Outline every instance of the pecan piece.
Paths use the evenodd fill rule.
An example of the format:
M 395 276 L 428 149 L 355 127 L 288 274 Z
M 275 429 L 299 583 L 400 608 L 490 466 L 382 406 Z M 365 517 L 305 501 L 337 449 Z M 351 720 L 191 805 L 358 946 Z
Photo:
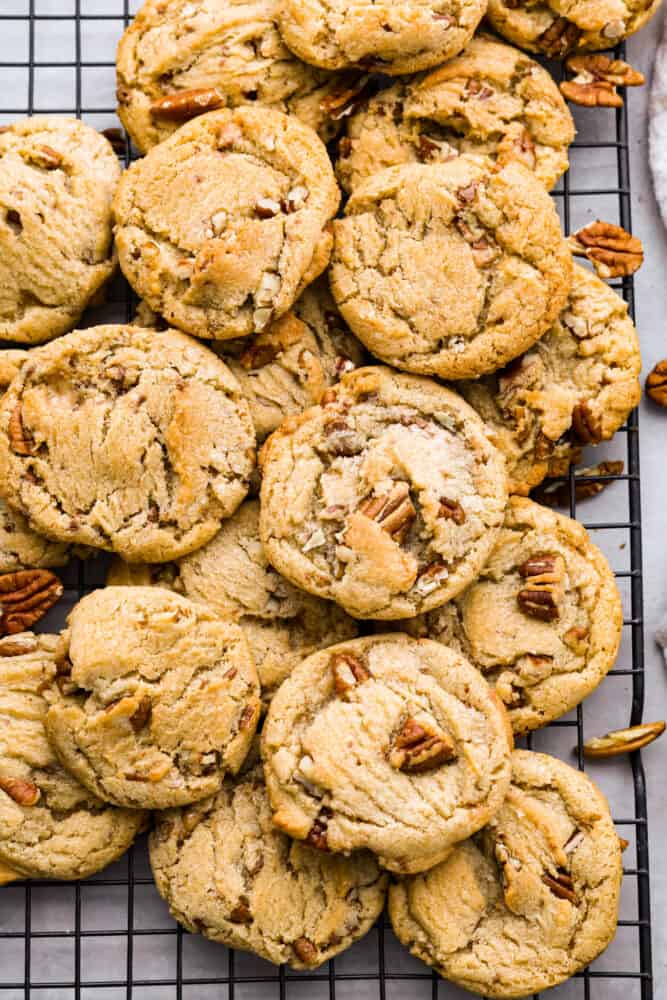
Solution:
M 260 369 L 273 362 L 281 352 L 280 346 L 265 340 L 262 342 L 261 335 L 240 355 L 239 362 L 242 368 L 247 371 Z
M 140 700 L 135 712 L 130 716 L 129 721 L 134 732 L 138 733 L 141 729 L 145 727 L 149 720 L 152 712 L 152 702 L 149 696 L 143 696 Z
M 313 824 L 305 840 L 311 846 L 319 850 L 328 851 L 327 831 L 328 823 L 333 814 L 331 810 L 325 807 L 321 810 Z
M 234 907 L 230 914 L 230 922 L 238 924 L 249 924 L 253 922 L 253 917 L 246 898 L 241 896 L 241 901 Z
M 410 499 L 410 492 L 408 484 L 404 482 L 396 482 L 389 493 L 376 497 L 370 496 L 359 505 L 359 512 L 380 524 L 382 528 L 398 542 L 403 540 L 416 516 L 416 511 Z
M 31 150 L 29 155 L 30 161 L 40 167 L 47 170 L 57 169 L 62 163 L 62 155 L 50 146 L 46 145 L 41 145 Z
M 589 629 L 583 626 L 573 626 L 563 635 L 563 643 L 577 655 L 584 655 L 588 647 Z
M 663 407 L 667 408 L 667 360 L 662 360 L 656 364 L 647 377 L 646 382 L 646 390 L 647 394 L 654 402 Z
M 599 53 L 572 56 L 566 60 L 566 68 L 575 75 L 572 80 L 560 82 L 560 90 L 565 98 L 576 104 L 589 107 L 601 106 L 606 107 L 621 107 L 624 101 L 617 91 L 617 86 L 639 86 L 645 82 L 645 77 L 628 63 Z
M 334 686 L 336 693 L 340 696 L 344 696 L 358 684 L 362 684 L 371 677 L 370 673 L 362 662 L 356 657 L 347 653 L 337 653 L 332 656 L 331 667 L 334 678 Z
M 620 476 L 623 472 L 625 464 L 621 461 L 613 461 L 609 460 L 590 467 L 584 467 L 575 471 L 575 498 L 577 502 L 584 500 L 597 495 L 605 489 L 613 480 L 578 482 L 579 479 L 587 479 L 595 477 Z M 570 502 L 570 486 L 567 477 L 548 480 L 532 491 L 532 497 L 540 503 L 554 507 L 568 507 Z
M 0 640 L 0 657 L 10 657 L 29 654 L 38 650 L 38 642 L 33 636 L 29 635 L 21 636 L 18 635 L 14 637 L 7 637 Z
M 559 871 L 554 877 L 546 872 L 542 876 L 542 881 L 551 891 L 556 896 L 561 899 L 565 899 L 572 903 L 576 903 L 576 896 L 574 890 L 574 884 L 572 878 L 566 873 Z
M 453 501 L 441 496 L 439 501 L 440 505 L 438 513 L 438 517 L 442 517 L 453 520 L 459 526 L 464 524 L 466 520 L 465 512 L 461 505 L 458 501 Z
M 259 706 L 255 705 L 247 705 L 242 711 L 239 722 L 239 730 L 243 731 L 255 726 L 259 715 Z
M 215 90 L 210 88 L 199 88 L 179 92 L 165 96 L 155 101 L 150 108 L 151 115 L 155 118 L 176 122 L 184 122 L 203 113 L 222 107 L 223 101 Z
M 587 741 L 584 745 L 584 754 L 590 758 L 605 758 L 639 750 L 653 742 L 665 731 L 666 725 L 664 721 L 645 723 L 620 730 L 612 731 L 601 737 L 595 737 Z
M 562 556 L 558 554 L 554 555 L 545 553 L 534 556 L 518 567 L 518 572 L 526 581 L 527 586 L 518 593 L 517 598 L 519 606 L 523 612 L 542 621 L 549 622 L 557 620 L 561 611 L 559 607 L 564 595 L 561 584 L 565 574 L 565 564 Z
M 17 454 L 23 456 L 31 456 L 34 452 L 35 444 L 33 436 L 24 426 L 22 416 L 22 408 L 20 403 L 17 403 L 10 416 L 8 429 L 10 445 L 11 449 Z
M 12 798 L 18 805 L 27 807 L 34 806 L 39 800 L 41 796 L 40 790 L 34 783 L 24 779 L 18 778 L 6 778 L 0 777 L 0 789 Z
M 101 130 L 101 134 L 105 137 L 117 154 L 124 154 L 126 150 L 126 140 L 123 131 L 117 127 L 109 127 Z
M 320 102 L 320 111 L 334 121 L 339 121 L 355 112 L 364 102 L 368 96 L 370 76 L 365 74 L 355 79 L 353 76 L 344 81 L 341 86 L 331 91 Z
M 47 570 L 19 570 L 18 571 L 0 575 L 0 634 L 16 634 L 27 630 L 44 616 L 49 609 L 54 605 L 63 593 L 63 585 L 55 574 Z
M 581 35 L 580 29 L 573 23 L 562 17 L 558 17 L 552 23 L 536 40 L 541 50 L 547 55 L 553 58 L 562 58 L 575 48 Z
M 406 773 L 413 774 L 422 773 L 436 768 L 445 763 L 456 759 L 457 755 L 453 741 L 447 733 L 425 721 L 420 722 L 413 717 L 407 717 L 395 739 L 389 753 L 389 762 L 391 766 Z
M 577 438 L 584 444 L 598 444 L 602 439 L 602 434 L 600 420 L 593 412 L 589 401 L 585 400 L 574 406 L 572 413 L 572 428 Z
M 632 275 L 642 266 L 644 256 L 641 241 L 617 225 L 598 220 L 584 227 L 569 237 L 567 241 L 571 251 L 575 256 L 586 257 L 593 265 L 598 276 L 605 279 Z
M 300 961 L 307 965 L 311 965 L 318 962 L 318 949 L 310 940 L 304 937 L 299 937 L 292 945 L 294 952 Z

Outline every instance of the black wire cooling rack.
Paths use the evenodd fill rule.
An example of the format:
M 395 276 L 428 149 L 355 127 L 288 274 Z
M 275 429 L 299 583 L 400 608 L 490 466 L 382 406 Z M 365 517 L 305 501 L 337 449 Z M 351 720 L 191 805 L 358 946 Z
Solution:
M 315 973 L 296 973 L 183 932 L 170 918 L 153 885 L 144 844 L 140 841 L 121 861 L 83 883 L 24 882 L 0 889 L 0 1000 L 36 997 L 45 1000 L 224 1000 L 459 1000 L 468 995 L 438 978 L 397 944 L 385 917 L 365 939 Z M 0 125 L 30 114 L 51 113 L 79 116 L 98 129 L 115 128 L 114 73 L 115 45 L 136 9 L 128 0 L 0 0 Z M 583 765 L 583 737 L 642 720 L 644 696 L 641 527 L 638 427 L 636 412 L 611 444 L 613 457 L 624 459 L 623 474 L 579 479 L 608 484 L 602 496 L 582 503 L 578 516 L 615 567 L 626 613 L 619 661 L 601 687 L 576 711 L 529 738 L 526 744 Z M 631 841 L 626 852 L 619 932 L 609 949 L 594 965 L 548 995 L 557 1000 L 653 1000 L 646 787 L 639 753 L 615 765 L 593 769 L 593 776 L 610 798 L 619 835 Z M 578 137 L 571 151 L 571 168 L 554 194 L 566 233 L 600 216 L 631 231 L 627 108 L 578 112 Z M 62 608 L 42 623 L 48 630 L 61 626 L 66 612 L 82 594 L 104 583 L 103 559 L 70 565 L 62 574 L 66 589 Z M 113 284 L 106 306 L 87 315 L 86 322 L 125 321 L 135 308 L 130 290 L 120 278 Z M 128 163 L 132 155 L 123 133 L 113 135 L 120 157 Z M 617 287 L 633 311 L 633 281 L 627 278 Z M 570 514 L 578 515 L 574 475 L 569 478 Z M 602 445 L 588 464 L 599 461 Z

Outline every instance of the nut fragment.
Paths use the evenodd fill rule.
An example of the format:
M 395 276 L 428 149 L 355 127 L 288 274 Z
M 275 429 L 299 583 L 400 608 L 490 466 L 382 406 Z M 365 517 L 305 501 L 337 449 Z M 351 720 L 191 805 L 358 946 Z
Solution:
M 560 83 L 560 90 L 565 98 L 576 104 L 589 107 L 599 106 L 610 107 L 621 107 L 624 101 L 615 88 L 619 86 L 639 86 L 645 82 L 645 77 L 628 63 L 599 53 L 571 56 L 566 62 L 566 68 L 575 74 L 574 79 Z
M 299 937 L 293 944 L 293 949 L 298 958 L 304 963 L 310 965 L 318 961 L 318 950 L 314 944 L 308 939 L 304 937 Z
M 418 721 L 413 717 L 409 717 L 403 724 L 391 747 L 388 760 L 392 767 L 410 774 L 423 773 L 455 759 L 457 755 L 453 741 L 447 733 L 425 721 Z
M 585 400 L 574 406 L 572 413 L 572 428 L 579 441 L 585 444 L 598 444 L 602 439 L 602 434 L 600 420 L 594 413 L 589 401 Z
M 255 726 L 259 715 L 259 707 L 256 705 L 247 705 L 242 711 L 239 722 L 239 729 L 243 731 Z
M 581 35 L 580 29 L 573 23 L 562 17 L 558 17 L 552 23 L 536 40 L 540 48 L 547 55 L 554 58 L 562 58 L 575 48 Z
M 667 408 L 667 360 L 662 360 L 656 364 L 647 377 L 646 382 L 646 391 L 648 396 L 659 405 Z
M 54 605 L 63 593 L 63 585 L 55 574 L 47 570 L 34 569 L 18 571 L 0 575 L 0 634 L 16 634 L 27 630 L 44 616 L 49 609 Z
M 645 723 L 624 729 L 612 731 L 601 737 L 595 737 L 585 742 L 583 749 L 586 756 L 592 758 L 605 758 L 635 751 L 641 749 L 656 740 L 665 731 L 666 725 L 664 721 Z
M 12 637 L 7 637 L 0 640 L 0 657 L 10 657 L 24 655 L 37 651 L 38 647 L 38 641 L 31 635 L 19 635 Z
M 356 111 L 366 98 L 370 76 L 365 74 L 355 78 L 351 76 L 338 88 L 329 92 L 320 102 L 320 111 L 334 121 L 338 121 Z
M 453 501 L 441 496 L 439 501 L 440 505 L 437 517 L 441 517 L 453 520 L 455 524 L 460 525 L 464 524 L 466 520 L 465 512 L 461 505 L 458 501 Z
M 598 220 L 584 227 L 567 239 L 571 252 L 576 256 L 585 257 L 591 261 L 598 276 L 605 279 L 632 275 L 642 266 L 644 256 L 641 241 L 617 225 Z
M 141 729 L 145 727 L 149 720 L 152 712 L 152 702 L 150 696 L 143 696 L 140 700 L 135 712 L 130 716 L 129 721 L 131 726 L 135 733 L 138 733 Z
M 30 151 L 30 162 L 44 169 L 48 170 L 57 169 L 62 163 L 62 158 L 61 154 L 48 145 L 40 145 Z
M 253 918 L 247 902 L 242 901 L 231 911 L 229 919 L 232 923 L 241 924 L 248 924 L 253 922 Z
M 198 88 L 167 95 L 157 100 L 151 105 L 150 112 L 153 117 L 176 122 L 184 122 L 203 113 L 222 107 L 223 101 L 214 89 L 206 88 Z
M 389 493 L 376 497 L 370 496 L 359 505 L 359 512 L 380 524 L 383 529 L 397 541 L 402 542 L 416 516 L 416 512 L 410 498 L 410 492 L 408 484 L 404 482 L 396 482 Z
M 562 555 L 545 553 L 534 556 L 518 567 L 519 574 L 526 580 L 527 586 L 518 593 L 517 598 L 519 606 L 523 612 L 542 621 L 549 622 L 557 620 L 560 614 L 560 604 L 564 596 L 562 585 L 565 573 L 565 565 Z
M 288 214 L 294 213 L 303 207 L 309 196 L 309 192 L 307 188 L 303 186 L 297 186 L 289 191 L 285 200 L 285 209 Z
M 274 217 L 280 213 L 280 204 L 275 200 L 267 197 L 258 199 L 255 206 L 255 214 L 261 219 L 268 219 Z
M 578 482 L 579 479 L 591 480 L 595 477 L 620 476 L 623 472 L 625 464 L 621 461 L 613 461 L 609 460 L 590 467 L 583 467 L 575 471 L 575 498 L 577 502 L 596 496 L 611 484 L 612 480 Z M 568 507 L 570 502 L 570 487 L 568 478 L 558 478 L 545 481 L 530 494 L 537 502 L 554 507 Z
M 34 783 L 24 779 L 18 778 L 6 778 L 0 777 L 0 790 L 4 791 L 11 798 L 19 805 L 28 807 L 33 806 L 38 802 L 41 796 L 40 790 Z
M 359 659 L 348 653 L 337 653 L 332 656 L 331 667 L 334 678 L 334 686 L 336 693 L 340 696 L 344 696 L 358 684 L 362 684 L 371 677 L 370 673 L 365 666 Z
M 34 438 L 30 432 L 25 428 L 22 418 L 22 408 L 20 403 L 17 403 L 10 416 L 8 429 L 11 448 L 17 455 L 28 456 L 33 454 L 35 446 Z
M 320 850 L 328 851 L 327 833 L 328 821 L 333 814 L 330 809 L 325 807 L 320 812 L 309 832 L 306 841 L 309 845 Z
M 554 895 L 561 899 L 565 899 L 572 903 L 576 903 L 576 896 L 574 890 L 574 884 L 571 877 L 563 872 L 558 872 L 555 876 L 551 876 L 549 873 L 545 872 L 542 877 L 542 881 L 551 891 Z

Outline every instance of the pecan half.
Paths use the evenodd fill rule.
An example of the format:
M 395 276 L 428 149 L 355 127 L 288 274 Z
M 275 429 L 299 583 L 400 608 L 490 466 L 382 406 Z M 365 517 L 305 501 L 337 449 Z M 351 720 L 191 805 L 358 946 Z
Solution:
M 3 791 L 19 805 L 28 807 L 33 806 L 38 802 L 41 796 L 40 790 L 34 783 L 24 779 L 18 778 L 6 778 L 0 777 L 0 789 Z
M 10 416 L 8 428 L 10 447 L 17 455 L 28 456 L 34 453 L 35 444 L 33 436 L 24 426 L 22 416 L 22 408 L 20 403 L 17 403 Z
M 318 949 L 310 940 L 304 937 L 299 937 L 292 945 L 294 951 L 296 955 L 304 964 L 311 965 L 318 961 Z
M 203 113 L 214 110 L 222 106 L 223 100 L 213 88 L 198 88 L 167 95 L 155 101 L 150 108 L 151 115 L 155 118 L 176 122 L 184 122 Z
M 617 476 L 623 474 L 624 466 L 622 461 L 616 461 L 608 460 L 591 467 L 583 467 L 575 471 L 575 498 L 577 502 L 584 500 L 597 495 L 605 489 L 613 480 L 580 482 L 576 480 L 596 477 Z M 559 478 L 544 481 L 540 486 L 533 490 L 531 496 L 538 502 L 548 506 L 557 507 L 568 507 L 570 502 L 570 493 L 569 480 L 565 478 Z
M 27 630 L 44 616 L 49 609 L 54 605 L 63 593 L 63 585 L 55 574 L 47 570 L 19 570 L 18 571 L 0 575 L 0 634 L 16 634 Z
M 325 851 L 328 851 L 327 832 L 328 822 L 333 814 L 330 809 L 325 807 L 321 810 L 313 824 L 305 840 L 311 846 L 317 849 Z
M 389 493 L 376 497 L 372 496 L 363 501 L 358 508 L 360 513 L 380 524 L 383 529 L 397 541 L 403 540 L 416 516 L 416 511 L 410 499 L 410 492 L 408 484 L 404 482 L 396 482 Z
M 413 717 L 408 717 L 403 724 L 390 749 L 388 759 L 392 767 L 405 772 L 413 774 L 426 772 L 455 759 L 457 755 L 454 743 L 450 736 L 442 730 L 424 721 L 420 722 Z
M 551 891 L 556 896 L 561 899 L 565 899 L 572 903 L 576 903 L 576 895 L 574 891 L 574 884 L 572 878 L 564 872 L 559 872 L 554 876 L 550 875 L 549 873 L 545 872 L 542 877 L 542 881 Z
M 526 581 L 527 586 L 518 593 L 517 598 L 519 606 L 524 613 L 543 621 L 548 622 L 558 620 L 560 612 L 560 604 L 564 595 L 561 584 L 565 574 L 565 565 L 562 556 L 558 554 L 553 555 L 545 553 L 537 555 L 529 559 L 518 568 L 519 573 Z
M 105 137 L 117 154 L 124 154 L 126 150 L 126 139 L 122 130 L 117 127 L 109 127 L 101 130 L 101 134 Z
M 663 407 L 667 408 L 667 359 L 657 363 L 647 377 L 646 382 L 646 390 L 647 394 L 654 402 Z
M 567 241 L 573 255 L 587 258 L 593 265 L 598 276 L 605 279 L 632 275 L 642 266 L 644 256 L 641 241 L 617 225 L 598 220 L 584 227 L 569 237 Z
M 572 56 L 566 60 L 566 68 L 576 75 L 572 80 L 560 82 L 560 90 L 565 98 L 576 104 L 589 107 L 599 106 L 608 107 L 621 107 L 624 101 L 617 91 L 617 86 L 639 86 L 645 82 L 645 77 L 628 63 L 599 53 Z
M 438 513 L 438 517 L 442 517 L 453 520 L 457 525 L 461 525 L 465 523 L 466 519 L 465 511 L 459 502 L 450 500 L 442 496 L 439 501 L 440 505 Z
M 595 737 L 585 742 L 583 749 L 586 756 L 590 758 L 605 758 L 635 751 L 641 749 L 660 737 L 667 727 L 664 721 L 657 722 L 645 723 L 620 730 L 612 731 L 601 737 Z
M 600 419 L 594 414 L 589 401 L 585 400 L 574 406 L 572 413 L 572 428 L 578 439 L 585 444 L 597 444 L 601 442 L 602 438 L 602 433 Z
M 340 696 L 344 696 L 357 685 L 363 683 L 371 677 L 370 673 L 362 662 L 356 657 L 347 653 L 335 653 L 331 659 L 331 667 L 334 678 L 334 686 L 336 693 Z
M 152 711 L 152 702 L 150 696 L 143 696 L 140 700 L 136 710 L 129 719 L 130 724 L 135 733 L 137 733 L 146 726 L 150 718 Z
M 554 58 L 562 58 L 575 48 L 581 35 L 580 29 L 573 23 L 562 17 L 558 17 L 552 23 L 536 40 L 541 50 L 547 55 Z

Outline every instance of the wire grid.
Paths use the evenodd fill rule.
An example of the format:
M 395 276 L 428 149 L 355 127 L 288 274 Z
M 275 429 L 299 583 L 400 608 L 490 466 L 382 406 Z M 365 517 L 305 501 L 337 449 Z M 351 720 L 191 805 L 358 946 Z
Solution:
M 397 944 L 385 916 L 363 941 L 315 973 L 295 973 L 187 934 L 170 919 L 152 884 L 144 845 L 140 841 L 121 861 L 83 883 L 27 882 L 5 888 L 0 895 L 0 1000 L 20 998 L 134 1000 L 269 1000 L 320 1000 L 372 1000 L 452 1000 L 470 995 L 442 981 Z M 135 10 L 128 0 L 0 0 L 0 120 L 5 123 L 34 112 L 76 115 L 98 128 L 118 127 L 113 97 L 115 44 Z M 618 936 L 600 961 L 551 993 L 555 1000 L 649 1000 L 653 997 L 646 794 L 641 756 L 636 752 L 613 772 L 622 808 L 613 812 L 620 835 L 629 838 Z M 624 633 L 618 664 L 601 687 L 615 711 L 610 726 L 628 724 L 642 721 L 644 694 L 641 528 L 638 425 L 636 412 L 615 438 L 616 458 L 620 448 L 626 469 L 621 475 L 578 478 L 578 482 L 614 482 L 604 496 L 615 494 L 611 505 L 588 500 L 581 519 L 612 562 L 624 550 L 625 564 L 615 571 L 625 604 Z M 554 194 L 566 234 L 599 214 L 631 231 L 627 108 L 579 116 L 579 137 L 571 149 L 571 169 Z M 597 692 L 574 712 L 526 739 L 527 746 L 565 756 L 576 736 L 575 761 L 583 769 L 584 721 L 593 703 L 597 732 L 603 732 Z M 104 563 L 75 563 L 63 570 L 65 611 L 87 592 L 104 582 Z M 129 320 L 135 305 L 130 288 L 119 278 L 110 290 L 108 306 L 86 316 L 86 323 Z M 632 279 L 625 279 L 617 287 L 634 312 Z M 570 515 L 578 514 L 573 471 L 569 474 Z M 43 624 L 49 629 L 62 625 L 63 610 L 51 614 Z M 118 155 L 128 163 L 133 155 L 123 134 Z M 611 771 L 605 768 L 595 777 L 607 794 Z

